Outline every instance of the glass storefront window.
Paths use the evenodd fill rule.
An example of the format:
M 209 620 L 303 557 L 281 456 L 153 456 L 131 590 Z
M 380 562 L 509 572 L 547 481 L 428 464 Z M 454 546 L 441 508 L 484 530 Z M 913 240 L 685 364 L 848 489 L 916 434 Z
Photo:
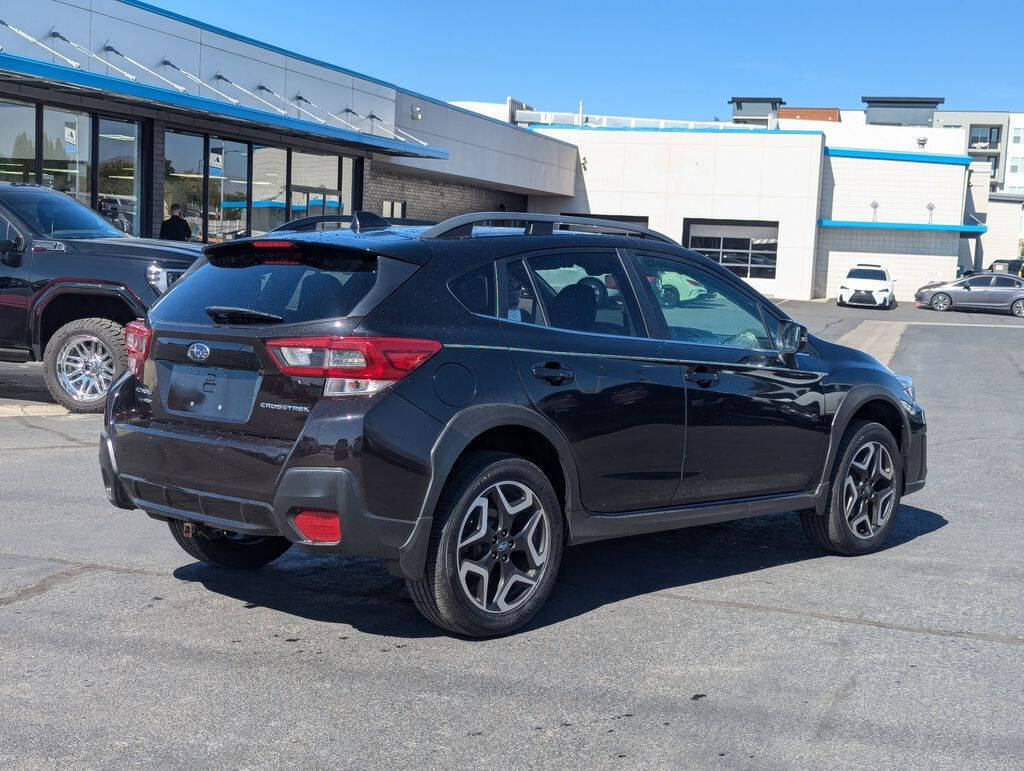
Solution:
M 166 222 L 171 216 L 170 210 L 173 204 L 178 204 L 182 209 L 182 215 L 191 228 L 193 240 L 202 240 L 203 232 L 203 181 L 205 166 L 203 157 L 204 145 L 204 137 L 167 131 L 165 135 L 165 167 L 163 216 Z
M 261 235 L 286 221 L 286 196 L 287 154 L 284 149 L 255 145 L 253 149 L 252 180 L 253 191 L 252 212 L 252 235 Z
M 292 179 L 291 218 L 296 219 L 309 216 L 337 215 L 342 213 L 342 198 L 339 188 L 339 167 L 338 156 L 309 154 L 295 151 L 292 155 L 291 173 Z
M 209 186 L 209 211 L 208 240 L 212 243 L 246 236 L 247 229 L 248 144 L 210 137 Z
M 35 109 L 32 105 L 0 100 L 0 181 L 13 182 L 35 182 L 36 177 L 35 126 Z
M 138 215 L 141 192 L 139 142 L 139 130 L 138 123 L 99 118 L 98 190 L 98 212 L 121 231 L 139 236 L 141 221 Z
M 92 121 L 89 115 L 50 108 L 45 108 L 43 114 L 43 183 L 72 195 L 83 204 L 91 205 L 90 173 L 91 161 L 91 137 Z

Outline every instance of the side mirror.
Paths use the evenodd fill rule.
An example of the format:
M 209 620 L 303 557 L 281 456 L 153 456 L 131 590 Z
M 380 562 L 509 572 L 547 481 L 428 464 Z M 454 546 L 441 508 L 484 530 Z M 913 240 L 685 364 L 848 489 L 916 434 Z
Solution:
M 780 322 L 778 330 L 778 340 L 780 351 L 785 355 L 793 355 L 799 352 L 803 348 L 807 341 L 807 331 L 806 327 L 796 322 L 787 320 Z
M 22 253 L 24 249 L 24 243 L 20 236 L 16 239 L 4 239 L 0 240 L 0 260 L 6 265 L 10 267 L 19 267 L 22 261 Z

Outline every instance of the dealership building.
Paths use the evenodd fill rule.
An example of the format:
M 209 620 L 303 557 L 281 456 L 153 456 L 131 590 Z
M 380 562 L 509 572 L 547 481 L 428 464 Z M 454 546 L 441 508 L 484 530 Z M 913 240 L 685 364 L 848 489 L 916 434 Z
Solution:
M 155 236 L 172 203 L 180 203 L 198 239 L 213 242 L 260 233 L 296 217 L 367 210 L 396 218 L 429 221 L 476 210 L 529 210 L 640 221 L 713 258 L 770 296 L 803 299 L 835 295 L 841 275 L 858 261 L 885 265 L 898 280 L 897 297 L 908 298 L 920 284 L 1017 254 L 1023 197 L 992 183 L 993 164 L 967 150 L 970 127 L 932 119 L 941 100 L 869 97 L 863 110 L 791 107 L 781 98 L 734 97 L 730 121 L 700 122 L 541 112 L 520 101 L 450 103 L 131 0 L 38 0 L 32 3 L 4 3 L 0 12 L 0 180 L 42 183 L 66 191 L 136 236 Z

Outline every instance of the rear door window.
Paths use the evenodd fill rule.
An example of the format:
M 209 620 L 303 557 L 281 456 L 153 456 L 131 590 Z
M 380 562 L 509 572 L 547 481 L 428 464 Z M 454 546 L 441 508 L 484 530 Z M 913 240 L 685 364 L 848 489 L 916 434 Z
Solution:
M 528 316 L 533 316 L 532 323 L 546 323 L 552 327 L 573 331 L 633 337 L 642 337 L 646 335 L 625 271 L 616 253 L 608 251 L 545 254 L 526 259 L 530 274 L 519 277 L 510 269 L 509 284 L 518 278 L 518 283 L 525 284 L 519 307 Z M 534 289 L 539 296 L 539 310 L 530 294 Z
M 1020 282 L 1008 276 L 998 276 L 993 278 L 993 287 L 1004 288 L 1012 288 L 1020 286 Z
M 281 317 L 284 324 L 306 322 L 347 316 L 375 285 L 378 274 L 378 258 L 374 256 L 331 256 L 302 262 L 268 261 L 264 262 L 235 258 L 209 261 L 200 265 L 172 287 L 153 308 L 152 316 L 164 321 L 205 324 L 211 322 L 206 308 L 233 308 Z

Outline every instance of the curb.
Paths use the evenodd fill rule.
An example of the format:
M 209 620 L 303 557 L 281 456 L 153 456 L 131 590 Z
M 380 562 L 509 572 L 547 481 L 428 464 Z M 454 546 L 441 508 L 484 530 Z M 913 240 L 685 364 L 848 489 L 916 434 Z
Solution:
M 32 404 L 26 405 L 6 403 L 0 403 L 0 418 L 7 417 L 26 417 L 61 416 L 70 414 L 66 409 L 58 405 L 40 405 Z

